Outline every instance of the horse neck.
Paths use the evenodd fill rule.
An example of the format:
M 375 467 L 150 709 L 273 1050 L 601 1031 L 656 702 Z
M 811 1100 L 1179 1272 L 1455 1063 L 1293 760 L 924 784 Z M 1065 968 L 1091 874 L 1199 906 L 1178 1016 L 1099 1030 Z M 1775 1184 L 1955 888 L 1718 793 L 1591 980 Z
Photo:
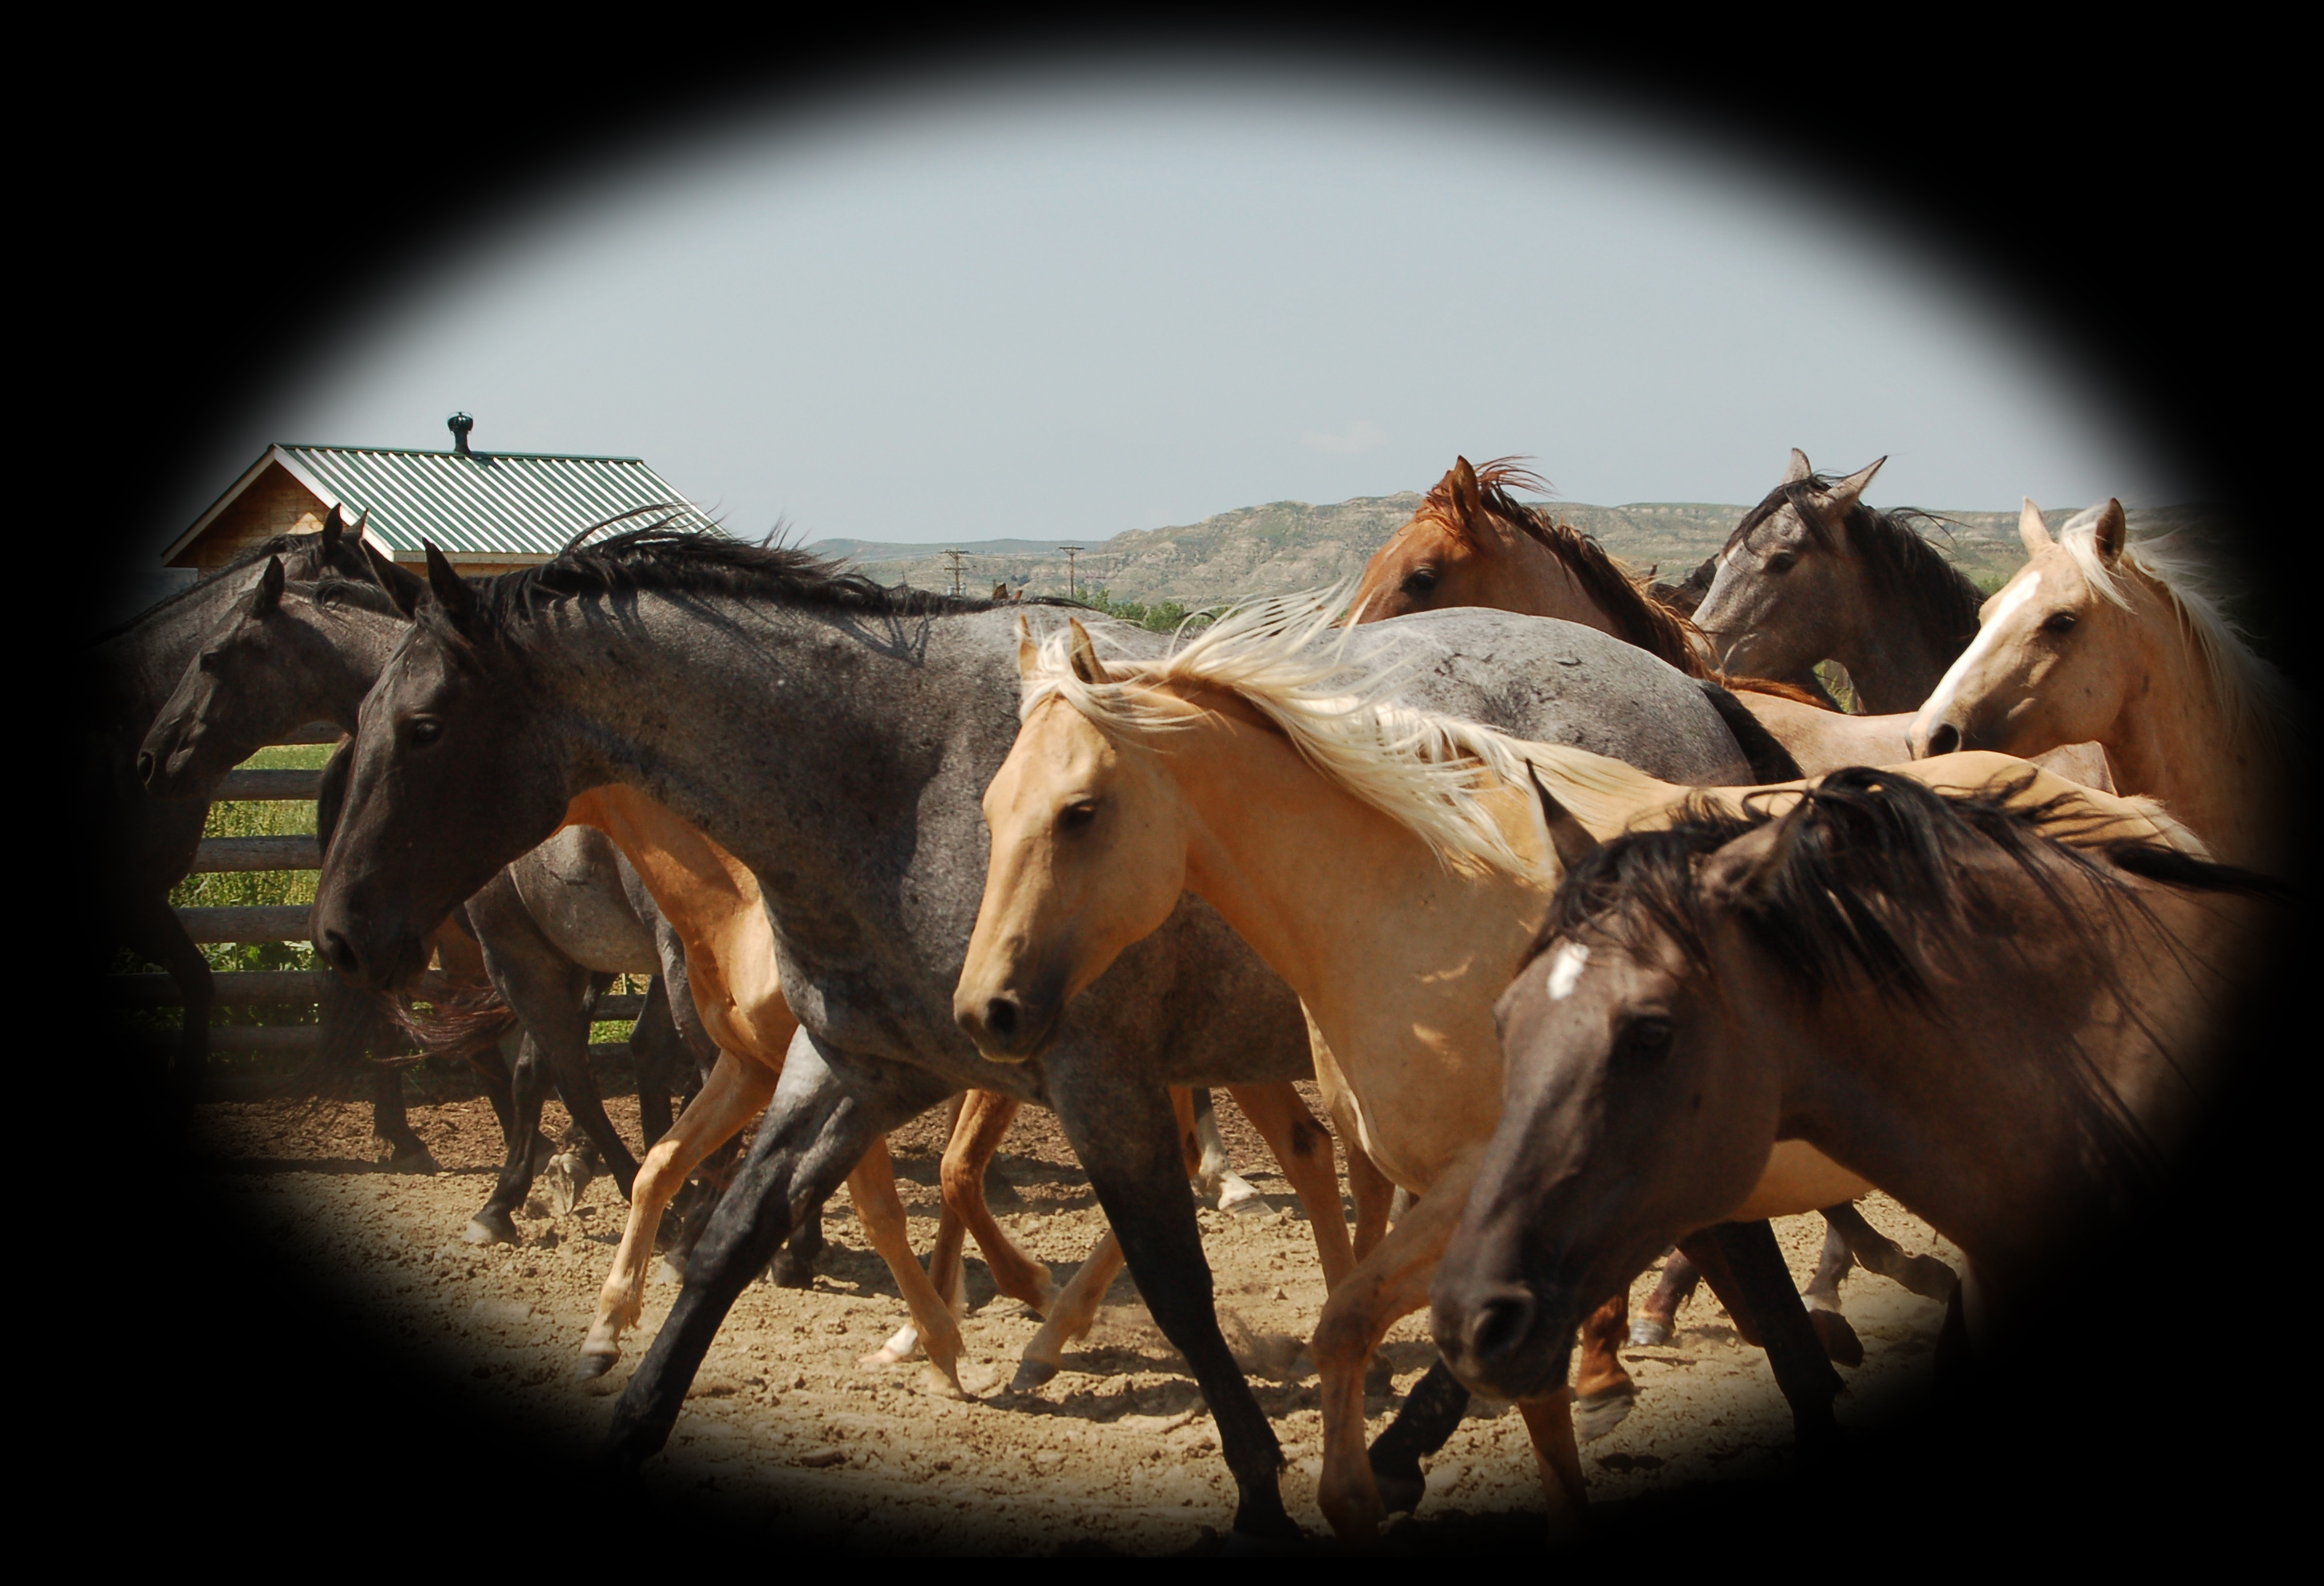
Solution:
M 2138 681 L 2114 723 L 2098 737 L 2118 792 L 2155 798 L 2198 834 L 2222 862 L 2265 867 L 2277 858 L 2272 840 L 2281 770 L 2257 710 L 2229 710 L 2198 641 L 2170 596 L 2135 567 L 2122 569 L 2133 591 L 2129 631 L 2136 650 L 2121 670 Z
M 2062 899 L 2093 932 L 2095 946 L 2070 939 L 2035 881 L 2012 869 L 1993 890 L 2020 928 L 2004 936 L 1978 934 L 1938 989 L 1945 1010 L 1932 1014 L 1882 998 L 1856 976 L 1831 987 L 1779 1037 L 1787 1056 L 1782 1135 L 1799 1136 L 1878 1185 L 1963 1249 L 1988 1282 L 2023 1288 L 2060 1254 L 2060 1238 L 2090 1231 L 2094 1220 L 2126 1211 L 2152 1183 L 2145 1176 L 2196 1111 L 2189 1063 L 2205 1038 L 2209 1004 L 2187 970 L 2189 956 L 2129 912 L 2096 904 L 2071 876 L 2056 876 Z M 2144 894 L 2159 925 L 2182 938 L 2203 906 L 2152 888 Z M 1722 967 L 1722 975 L 1779 973 L 1761 957 Z M 2128 989 L 2131 1006 L 2107 984 L 2095 951 Z
M 293 685 L 304 712 L 309 711 L 352 733 L 362 703 L 409 631 L 410 622 L 400 617 L 358 609 L 304 619 L 315 641 L 316 660 Z
M 1855 573 L 1843 612 L 1840 635 L 1832 644 L 1832 658 L 1846 668 L 1863 715 L 1878 715 L 1917 711 L 1974 633 L 1941 633 L 1929 608 L 1900 591 L 1882 586 L 1864 571 L 1861 559 L 1850 558 Z
M 780 984 L 780 966 L 756 879 L 745 866 L 693 826 L 633 788 L 614 784 L 593 789 L 573 801 L 567 819 L 600 829 L 636 870 L 658 908 L 684 943 L 695 999 L 722 1047 L 747 1047 L 764 1060 L 779 1063 L 792 1027 Z
M 94 667 L 118 730 L 142 737 L 171 696 L 201 643 L 241 590 L 228 586 L 241 581 L 218 578 L 165 604 L 149 611 L 126 628 L 93 646 Z
M 1172 738 L 1165 761 L 1193 816 L 1187 859 L 1187 889 L 1204 898 L 1302 999 L 1344 1064 L 1364 1062 L 1368 1043 L 1348 1036 L 1371 1022 L 1380 987 L 1399 988 L 1393 1023 L 1491 1041 L 1490 1006 L 1546 907 L 1547 890 L 1504 873 L 1454 873 L 1410 830 L 1325 780 L 1278 733 L 1215 715 L 1185 733 L 1199 734 L 1199 745 Z
M 1554 549 L 1527 534 L 1495 521 L 1490 530 L 1496 539 L 1494 557 L 1500 569 L 1497 582 L 1507 591 L 1507 598 L 1494 603 L 1518 613 L 1555 618 L 1578 622 L 1616 638 L 1628 639 L 1619 622 L 1601 606 L 1595 595 Z

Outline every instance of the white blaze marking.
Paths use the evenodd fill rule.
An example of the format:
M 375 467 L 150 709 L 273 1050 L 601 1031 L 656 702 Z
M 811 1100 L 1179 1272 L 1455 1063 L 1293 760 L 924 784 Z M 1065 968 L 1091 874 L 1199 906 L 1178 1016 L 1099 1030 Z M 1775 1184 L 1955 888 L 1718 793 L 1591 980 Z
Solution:
M 1569 943 L 1561 946 L 1554 956 L 1547 980 L 1547 992 L 1552 1000 L 1563 1000 L 1571 995 L 1590 957 L 1590 949 L 1587 945 Z
M 1932 720 L 1950 707 L 1968 673 L 2000 643 L 2006 619 L 2032 598 L 2039 582 L 2038 577 L 2028 577 L 2004 591 L 1988 619 L 1983 623 L 1970 644 L 1949 669 L 1919 713 L 1920 719 Z

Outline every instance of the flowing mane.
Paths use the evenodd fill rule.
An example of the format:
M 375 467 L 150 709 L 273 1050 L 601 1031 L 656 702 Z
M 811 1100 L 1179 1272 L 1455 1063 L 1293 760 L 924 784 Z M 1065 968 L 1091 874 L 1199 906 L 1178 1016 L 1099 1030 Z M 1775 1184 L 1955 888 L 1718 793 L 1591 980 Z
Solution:
M 2251 650 L 2218 606 L 2216 595 L 2203 586 L 2203 575 L 2192 549 L 2172 535 L 2144 542 L 2126 541 L 2116 567 L 2108 567 L 2097 549 L 2096 536 L 2104 504 L 2078 512 L 2053 538 L 2068 552 L 2093 591 L 2125 611 L 2132 606 L 2121 570 L 2125 566 L 2142 577 L 2166 601 L 2201 658 L 2224 717 L 2233 733 L 2251 733 L 2280 757 L 2292 747 L 2288 724 L 2292 712 L 2289 686 L 2278 670 Z
M 1978 614 L 1985 598 L 1979 588 L 1941 554 L 1919 529 L 1923 522 L 1942 529 L 1941 520 L 1908 507 L 1880 512 L 1857 500 L 1844 515 L 1841 525 L 1848 544 L 1863 563 L 1874 583 L 1921 620 L 1930 632 L 1958 640 L 1964 648 L 1978 628 Z M 1749 541 L 1750 535 L 1788 504 L 1818 547 L 1839 556 L 1844 549 L 1813 498 L 1830 493 L 1838 477 L 1818 474 L 1775 487 L 1743 517 L 1722 547 L 1721 558 Z
M 1998 779 L 1973 793 L 1941 792 L 1899 773 L 1857 766 L 1831 773 L 1779 817 L 1760 799 L 1747 799 L 1741 813 L 1700 795 L 1689 795 L 1662 829 L 1634 832 L 1608 842 L 1573 868 L 1555 897 L 1531 957 L 1563 937 L 1598 936 L 1633 950 L 1665 936 L 1697 971 L 1709 973 L 1712 912 L 1733 910 L 1783 972 L 1809 997 L 1834 987 L 1869 982 L 1883 996 L 1941 1012 L 1930 960 L 1992 938 L 1991 916 L 1974 866 L 1979 858 L 2003 857 L 2033 881 L 2056 915 L 2042 927 L 2069 936 L 2103 963 L 2102 927 L 2126 910 L 2151 918 L 2138 883 L 2283 897 L 2280 882 L 2190 853 L 2166 824 L 2158 835 L 2087 840 L 2117 823 L 2070 792 L 2034 803 L 2023 798 L 2034 772 Z M 1698 861 L 1779 818 L 1786 825 L 1767 869 L 1745 893 L 1707 898 Z M 2045 858 L 2089 890 L 2069 892 Z
M 1618 630 L 1617 636 L 1691 676 L 1707 677 L 1708 644 L 1686 618 L 1651 597 L 1643 587 L 1644 579 L 1606 551 L 1593 538 L 1555 518 L 1551 512 L 1519 503 L 1508 493 L 1513 488 L 1548 493 L 1547 483 L 1518 465 L 1518 459 L 1506 457 L 1490 460 L 1474 471 L 1483 513 L 1533 539 L 1559 560 Z M 1432 519 L 1454 538 L 1475 546 L 1481 531 L 1450 487 L 1450 475 L 1429 492 L 1416 516 Z
M 1265 601 L 1230 613 L 1160 659 L 1107 659 L 1112 681 L 1089 684 L 1072 667 L 1069 630 L 1060 628 L 1041 641 L 1022 690 L 1020 718 L 1052 698 L 1061 698 L 1101 727 L 1130 732 L 1167 731 L 1190 722 L 1140 697 L 1138 688 L 1170 685 L 1231 691 L 1273 724 L 1325 780 L 1406 826 L 1449 862 L 1468 862 L 1520 876 L 1539 874 L 1539 862 L 1519 855 L 1479 795 L 1501 788 L 1528 788 L 1528 761 L 1553 779 L 1557 796 L 1586 821 L 1618 824 L 1631 810 L 1668 792 L 1668 786 L 1618 761 L 1573 747 L 1524 742 L 1470 721 L 1412 707 L 1398 697 L 1412 657 L 1357 658 L 1347 652 L 1359 630 L 1336 626 L 1346 619 L 1351 585 L 1330 591 Z
M 167 595 L 140 613 L 100 632 L 88 642 L 93 645 L 115 638 L 197 596 L 209 592 L 215 586 L 272 556 L 288 556 L 318 544 L 318 538 L 314 532 L 279 534 L 243 551 L 208 575 Z

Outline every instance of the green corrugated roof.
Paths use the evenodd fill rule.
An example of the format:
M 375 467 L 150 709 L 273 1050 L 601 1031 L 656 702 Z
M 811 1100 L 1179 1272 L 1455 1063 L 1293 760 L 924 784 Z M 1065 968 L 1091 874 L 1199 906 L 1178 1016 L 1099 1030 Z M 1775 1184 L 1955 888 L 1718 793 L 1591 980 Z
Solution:
M 715 528 L 699 510 L 640 458 L 476 452 L 470 456 L 453 452 L 285 444 L 277 448 L 292 470 L 309 475 L 353 519 L 367 514 L 370 531 L 397 552 L 420 552 L 424 539 L 448 553 L 555 555 L 583 529 L 639 508 L 663 505 L 678 508 L 675 527 L 696 530 Z

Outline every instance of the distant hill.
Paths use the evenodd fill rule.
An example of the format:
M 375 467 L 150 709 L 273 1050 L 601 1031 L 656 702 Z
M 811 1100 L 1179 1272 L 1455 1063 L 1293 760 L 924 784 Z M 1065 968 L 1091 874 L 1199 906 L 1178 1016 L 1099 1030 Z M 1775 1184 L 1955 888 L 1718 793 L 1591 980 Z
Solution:
M 1115 599 L 1148 604 L 1170 598 L 1193 608 L 1326 586 L 1352 576 L 1420 506 L 1420 493 L 1404 493 L 1325 505 L 1285 501 L 1224 512 L 1191 525 L 1128 532 L 1090 545 L 1074 558 L 1081 590 L 1102 585 Z M 1748 507 L 1732 503 L 1653 503 L 1612 506 L 1556 502 L 1557 514 L 1639 570 L 1675 582 L 1721 546 Z M 1038 595 L 1066 594 L 1067 560 L 1049 540 L 1000 539 L 960 543 L 964 591 L 983 595 L 998 582 Z M 1940 512 L 1947 531 L 1932 537 L 1969 576 L 1994 587 L 2022 564 L 2015 511 Z M 822 555 L 850 559 L 882 583 L 948 590 L 952 577 L 942 547 L 833 539 L 808 547 Z M 2178 530 L 2209 543 L 2220 537 L 2212 515 L 2195 506 L 2132 511 L 2131 530 L 2138 538 Z M 2047 514 L 2053 529 L 2072 514 L 2068 509 Z

